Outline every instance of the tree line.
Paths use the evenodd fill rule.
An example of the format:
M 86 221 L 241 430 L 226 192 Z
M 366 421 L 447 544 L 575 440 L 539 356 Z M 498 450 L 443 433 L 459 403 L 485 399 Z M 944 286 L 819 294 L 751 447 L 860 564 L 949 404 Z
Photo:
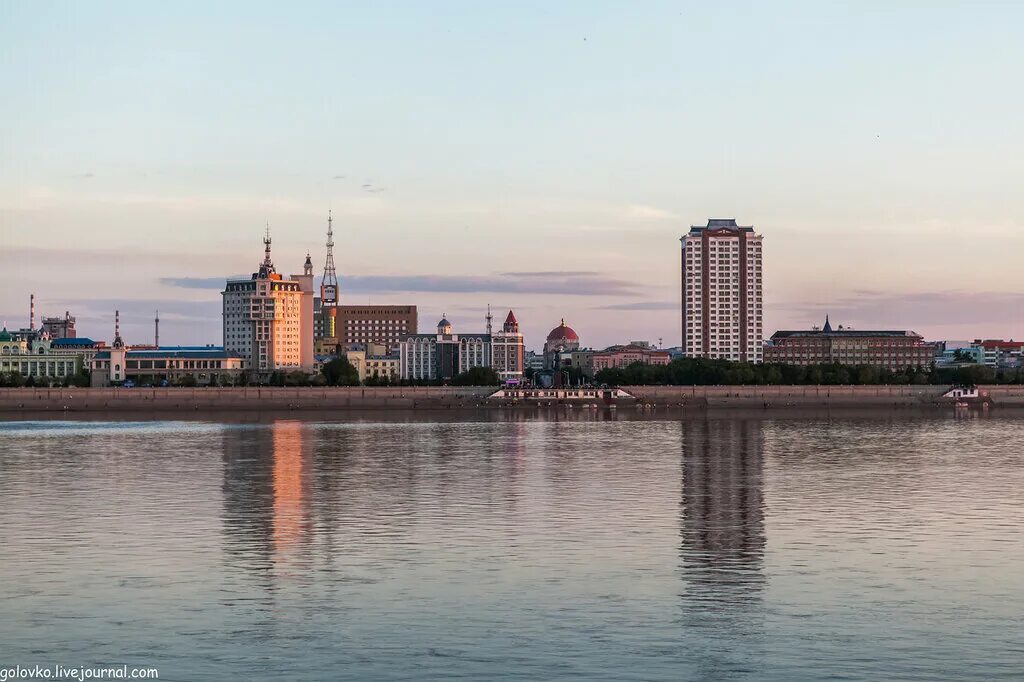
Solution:
M 666 365 L 635 363 L 625 367 L 603 369 L 595 375 L 595 382 L 610 385 L 876 385 L 909 384 L 1024 384 L 1024 368 L 999 369 L 982 365 L 970 365 L 958 367 L 910 367 L 900 370 L 890 370 L 876 366 L 833 363 L 814 364 L 805 366 L 777 363 L 760 364 L 698 358 L 679 358 Z

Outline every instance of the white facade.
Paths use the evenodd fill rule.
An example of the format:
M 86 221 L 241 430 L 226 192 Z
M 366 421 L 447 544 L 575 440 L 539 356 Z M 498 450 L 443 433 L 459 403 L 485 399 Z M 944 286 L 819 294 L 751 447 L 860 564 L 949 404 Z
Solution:
M 682 345 L 686 356 L 762 363 L 763 349 L 762 237 L 751 228 L 738 226 L 735 220 L 710 219 L 707 226 L 694 226 L 682 239 Z
M 270 258 L 270 237 L 265 240 L 266 248 L 265 259 L 257 273 L 247 280 L 229 280 L 223 293 L 223 345 L 226 352 L 243 358 L 247 363 L 247 368 L 260 373 L 276 371 L 313 370 L 313 278 L 311 265 L 308 260 L 303 274 L 286 279 L 275 271 Z
M 403 339 L 400 344 L 400 377 L 404 380 L 416 380 L 441 381 L 448 380 L 475 367 L 491 367 L 491 337 L 486 334 L 457 335 L 453 333 L 451 324 L 445 319 L 439 321 L 437 334 L 412 334 Z

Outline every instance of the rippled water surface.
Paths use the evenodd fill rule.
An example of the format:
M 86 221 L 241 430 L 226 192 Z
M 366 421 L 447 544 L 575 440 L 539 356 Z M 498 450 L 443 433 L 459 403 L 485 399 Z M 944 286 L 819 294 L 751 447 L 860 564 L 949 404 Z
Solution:
M 126 664 L 158 667 L 161 679 L 560 679 L 943 680 L 1024 678 L 1024 422 L 1015 419 L 885 418 L 844 419 L 570 420 L 227 424 L 195 422 L 0 422 L 0 664 Z

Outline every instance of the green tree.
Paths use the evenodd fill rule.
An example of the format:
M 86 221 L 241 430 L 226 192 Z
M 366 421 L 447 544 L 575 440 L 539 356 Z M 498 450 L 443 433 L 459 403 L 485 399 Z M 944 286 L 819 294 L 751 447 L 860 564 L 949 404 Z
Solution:
M 322 369 L 322 373 L 328 385 L 337 386 L 350 386 L 359 385 L 359 379 L 358 372 L 346 357 L 340 356 L 334 358 L 324 365 Z
M 452 380 L 452 385 L 461 386 L 487 386 L 498 385 L 500 382 L 500 378 L 497 372 L 493 368 L 487 367 L 473 367 L 467 371 L 456 375 Z
M 293 371 L 287 373 L 284 378 L 285 385 L 290 387 L 303 386 L 308 386 L 310 383 L 310 377 L 305 372 L 299 371 Z

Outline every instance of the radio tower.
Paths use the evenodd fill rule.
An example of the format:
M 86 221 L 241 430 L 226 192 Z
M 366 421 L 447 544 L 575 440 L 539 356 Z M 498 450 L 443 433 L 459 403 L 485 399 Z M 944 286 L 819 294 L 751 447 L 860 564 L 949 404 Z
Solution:
M 335 326 L 339 292 L 338 283 L 333 255 L 333 223 L 331 214 L 329 210 L 328 224 L 326 260 L 323 278 L 321 286 L 321 298 L 322 312 L 325 316 L 324 334 L 328 337 L 336 337 L 336 330 Z

